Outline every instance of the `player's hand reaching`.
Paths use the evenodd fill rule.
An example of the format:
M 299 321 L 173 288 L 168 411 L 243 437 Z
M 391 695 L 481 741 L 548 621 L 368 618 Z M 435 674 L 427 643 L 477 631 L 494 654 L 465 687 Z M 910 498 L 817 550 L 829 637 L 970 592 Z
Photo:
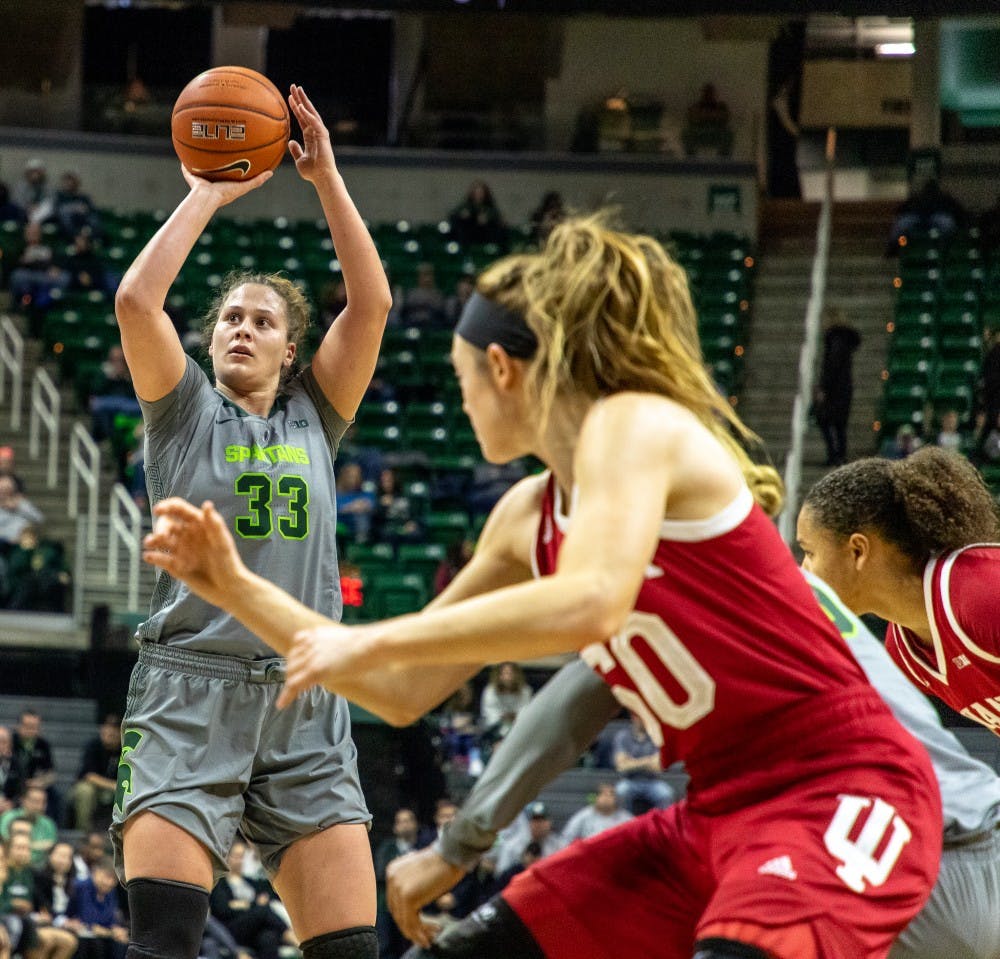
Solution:
M 392 860 L 386 867 L 386 885 L 388 906 L 401 932 L 409 939 L 424 948 L 428 948 L 439 928 L 423 919 L 420 913 L 422 907 L 434 901 L 454 887 L 466 875 L 462 869 L 449 863 L 430 846 Z
M 185 180 L 193 192 L 210 196 L 216 208 L 220 208 L 265 184 L 273 175 L 273 171 L 266 171 L 246 181 L 229 180 L 211 181 L 197 176 L 181 164 L 181 170 Z
M 205 502 L 200 509 L 180 498 L 174 497 L 161 501 L 153 509 L 155 519 L 153 532 L 143 538 L 143 560 L 162 569 L 171 576 L 184 582 L 201 598 L 216 605 L 223 605 L 227 589 L 232 588 L 245 568 L 238 554 L 233 538 L 221 516 L 210 502 Z
M 291 139 L 288 144 L 288 150 L 296 165 L 297 171 L 302 178 L 314 183 L 337 172 L 329 133 L 320 115 L 302 88 L 293 84 L 290 88 L 288 99 L 289 106 L 300 126 L 302 133 L 302 144 Z
M 299 631 L 294 636 L 291 649 L 287 654 L 285 683 L 277 702 L 279 709 L 289 705 L 297 695 L 319 684 L 332 692 L 338 692 L 340 683 L 369 669 L 373 664 L 368 661 L 365 644 L 362 637 L 365 627 L 346 627 L 332 624 Z

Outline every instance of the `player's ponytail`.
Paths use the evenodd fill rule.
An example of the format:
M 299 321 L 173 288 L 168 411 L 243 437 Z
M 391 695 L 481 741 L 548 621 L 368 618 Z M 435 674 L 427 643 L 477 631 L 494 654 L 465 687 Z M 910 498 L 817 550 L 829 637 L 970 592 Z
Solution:
M 539 417 L 544 425 L 559 394 L 578 391 L 594 398 L 630 390 L 660 394 L 686 407 L 728 448 L 738 461 L 756 499 L 772 515 L 780 510 L 783 493 L 781 478 L 771 466 L 754 463 L 746 451 L 746 444 L 760 445 L 756 435 L 746 427 L 716 387 L 704 363 L 697 332 L 697 322 L 685 272 L 655 239 L 613 231 L 608 225 L 608 212 L 568 219 L 554 228 L 541 251 L 508 257 L 488 268 L 478 280 L 479 293 L 523 316 L 538 340 L 538 348 L 528 367 L 528 387 L 536 399 Z
M 977 543 L 996 542 L 1000 537 L 997 506 L 978 471 L 963 457 L 934 447 L 925 447 L 899 462 L 875 457 L 859 460 L 832 471 L 813 486 L 803 503 L 816 523 L 843 539 L 855 532 L 874 532 L 899 549 L 920 569 L 932 556 Z

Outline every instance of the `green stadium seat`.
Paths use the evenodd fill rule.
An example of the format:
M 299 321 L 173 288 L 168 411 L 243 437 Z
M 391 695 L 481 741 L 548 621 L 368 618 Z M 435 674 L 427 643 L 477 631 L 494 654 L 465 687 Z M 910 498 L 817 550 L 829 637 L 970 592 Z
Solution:
M 370 611 L 375 618 L 382 619 L 418 611 L 425 605 L 429 597 L 429 591 L 420 576 L 412 573 L 386 573 L 375 574 L 364 585 L 365 612 Z
M 434 543 L 447 546 L 466 537 L 469 532 L 469 519 L 466 513 L 460 511 L 438 512 L 428 513 L 424 523 L 428 541 Z
M 417 574 L 421 577 L 427 589 L 431 590 L 436 572 L 446 555 L 446 547 L 439 543 L 410 544 L 406 543 L 401 543 L 398 549 L 398 563 L 404 572 Z

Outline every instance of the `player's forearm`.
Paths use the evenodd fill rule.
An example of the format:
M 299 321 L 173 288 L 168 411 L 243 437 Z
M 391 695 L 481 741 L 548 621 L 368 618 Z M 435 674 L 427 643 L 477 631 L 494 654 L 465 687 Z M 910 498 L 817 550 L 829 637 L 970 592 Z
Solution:
M 168 291 L 180 272 L 191 250 L 217 210 L 217 203 L 212 197 L 195 189 L 191 191 L 147 244 L 126 272 L 119 287 L 117 302 L 124 302 L 143 312 L 160 311 L 165 301 Z
M 363 322 L 384 322 L 391 306 L 391 292 L 378 251 L 338 171 L 334 169 L 331 174 L 314 182 L 321 203 L 341 269 L 351 315 L 359 317 Z
M 494 752 L 486 768 L 455 818 L 437 843 L 438 852 L 450 863 L 468 869 L 493 845 L 497 832 L 512 822 L 518 813 L 545 785 L 574 764 L 593 739 L 620 708 L 609 688 L 582 660 L 576 659 L 560 669 L 520 712 L 510 731 Z
M 319 626 L 336 625 L 333 621 L 303 604 L 275 584 L 244 567 L 228 587 L 224 595 L 218 598 L 217 605 L 232 615 L 283 657 L 288 654 L 294 636 L 298 631 Z
M 363 657 L 373 666 L 384 664 L 399 668 L 427 663 L 495 662 L 530 659 L 578 650 L 607 639 L 619 626 L 616 603 L 610 602 L 601 577 L 588 571 L 548 577 L 500 589 L 447 607 L 401 617 L 366 627 L 359 641 L 364 644 Z

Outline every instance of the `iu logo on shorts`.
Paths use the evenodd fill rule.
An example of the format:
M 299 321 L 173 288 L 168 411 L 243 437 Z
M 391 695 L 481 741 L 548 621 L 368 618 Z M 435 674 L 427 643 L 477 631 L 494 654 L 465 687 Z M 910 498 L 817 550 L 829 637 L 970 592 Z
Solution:
M 876 888 L 883 885 L 888 878 L 903 849 L 912 837 L 910 828 L 891 805 L 878 798 L 840 795 L 838 809 L 824 835 L 826 849 L 841 863 L 836 870 L 837 875 L 853 892 L 862 893 L 866 890 L 866 881 Z M 881 847 L 882 852 L 876 857 L 875 852 Z

